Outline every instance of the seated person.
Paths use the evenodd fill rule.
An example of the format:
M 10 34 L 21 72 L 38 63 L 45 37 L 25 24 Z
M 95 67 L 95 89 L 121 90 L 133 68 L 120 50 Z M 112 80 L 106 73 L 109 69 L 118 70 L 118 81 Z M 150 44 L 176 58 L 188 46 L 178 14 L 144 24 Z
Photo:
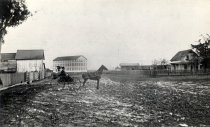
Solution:
M 73 82 L 73 80 L 70 76 L 66 74 L 64 66 L 63 68 L 62 66 L 62 70 L 59 76 L 60 76 L 60 81 L 63 82 Z
M 60 74 L 61 77 L 66 77 L 66 74 L 65 69 L 66 68 L 62 67 L 62 70 Z

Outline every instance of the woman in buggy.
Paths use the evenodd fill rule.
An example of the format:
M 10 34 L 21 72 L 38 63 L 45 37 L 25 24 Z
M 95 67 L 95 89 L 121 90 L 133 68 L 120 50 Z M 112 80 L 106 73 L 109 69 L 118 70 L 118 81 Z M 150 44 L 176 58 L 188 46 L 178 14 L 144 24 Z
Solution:
M 68 75 L 66 74 L 65 69 L 63 66 L 61 72 L 59 76 L 60 78 L 59 77 L 59 82 L 73 82 L 73 78 L 72 78 Z

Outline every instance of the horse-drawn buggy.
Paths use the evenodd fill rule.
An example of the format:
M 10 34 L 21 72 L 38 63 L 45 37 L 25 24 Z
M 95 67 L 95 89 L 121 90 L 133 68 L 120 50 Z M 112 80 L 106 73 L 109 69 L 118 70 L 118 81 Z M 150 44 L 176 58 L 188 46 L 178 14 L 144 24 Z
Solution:
M 66 73 L 64 70 L 66 68 L 62 67 L 62 71 L 57 72 L 59 73 L 54 73 L 53 75 L 53 79 L 57 79 L 57 81 L 59 84 L 63 84 L 64 87 L 64 89 L 66 84 L 71 84 L 75 85 L 79 84 L 79 89 L 81 85 L 82 87 L 81 83 L 82 85 L 81 79 L 83 79 L 83 87 L 87 81 L 88 80 L 96 80 L 97 82 L 97 87 L 95 88 L 99 89 L 99 81 L 100 81 L 103 70 L 108 70 L 103 64 L 97 71 L 93 72 L 88 72 L 84 73 L 80 76 L 71 76 L 67 74 Z M 57 67 L 59 71 L 59 69 L 61 68 Z
M 80 87 L 82 82 L 81 81 L 80 79 L 82 79 L 78 76 L 71 76 L 64 71 L 64 67 L 63 66 L 62 71 L 55 73 L 53 73 L 53 79 L 59 84 L 63 84 L 63 88 L 65 88 L 66 85 L 74 85 L 75 86 L 76 85 Z

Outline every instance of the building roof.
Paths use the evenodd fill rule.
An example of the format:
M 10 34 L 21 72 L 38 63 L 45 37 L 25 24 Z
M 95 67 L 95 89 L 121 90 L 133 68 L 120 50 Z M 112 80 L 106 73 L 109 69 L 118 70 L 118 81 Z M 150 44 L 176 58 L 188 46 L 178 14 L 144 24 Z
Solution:
M 140 66 L 139 63 L 120 63 L 120 66 Z
M 197 55 L 193 50 L 189 49 L 190 50 L 186 50 L 180 51 L 177 53 L 176 54 L 170 61 L 179 61 L 184 57 L 188 55 L 190 53 L 195 53 L 193 54 Z
M 44 50 L 40 49 L 41 50 L 17 50 L 16 56 L 16 60 L 43 60 L 44 58 Z
M 1 61 L 14 60 L 15 60 L 16 53 L 1 53 Z
M 76 60 L 81 57 L 85 58 L 86 59 L 88 58 L 83 57 L 85 56 L 79 55 L 77 56 L 64 56 L 55 58 L 53 61 L 57 61 L 70 60 Z

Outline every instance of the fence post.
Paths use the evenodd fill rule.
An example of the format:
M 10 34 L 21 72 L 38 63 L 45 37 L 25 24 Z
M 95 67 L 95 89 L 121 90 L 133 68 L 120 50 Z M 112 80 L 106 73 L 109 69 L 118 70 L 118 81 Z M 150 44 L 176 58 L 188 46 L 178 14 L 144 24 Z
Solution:
M 169 71 L 171 70 L 167 69 L 168 75 L 169 77 Z

